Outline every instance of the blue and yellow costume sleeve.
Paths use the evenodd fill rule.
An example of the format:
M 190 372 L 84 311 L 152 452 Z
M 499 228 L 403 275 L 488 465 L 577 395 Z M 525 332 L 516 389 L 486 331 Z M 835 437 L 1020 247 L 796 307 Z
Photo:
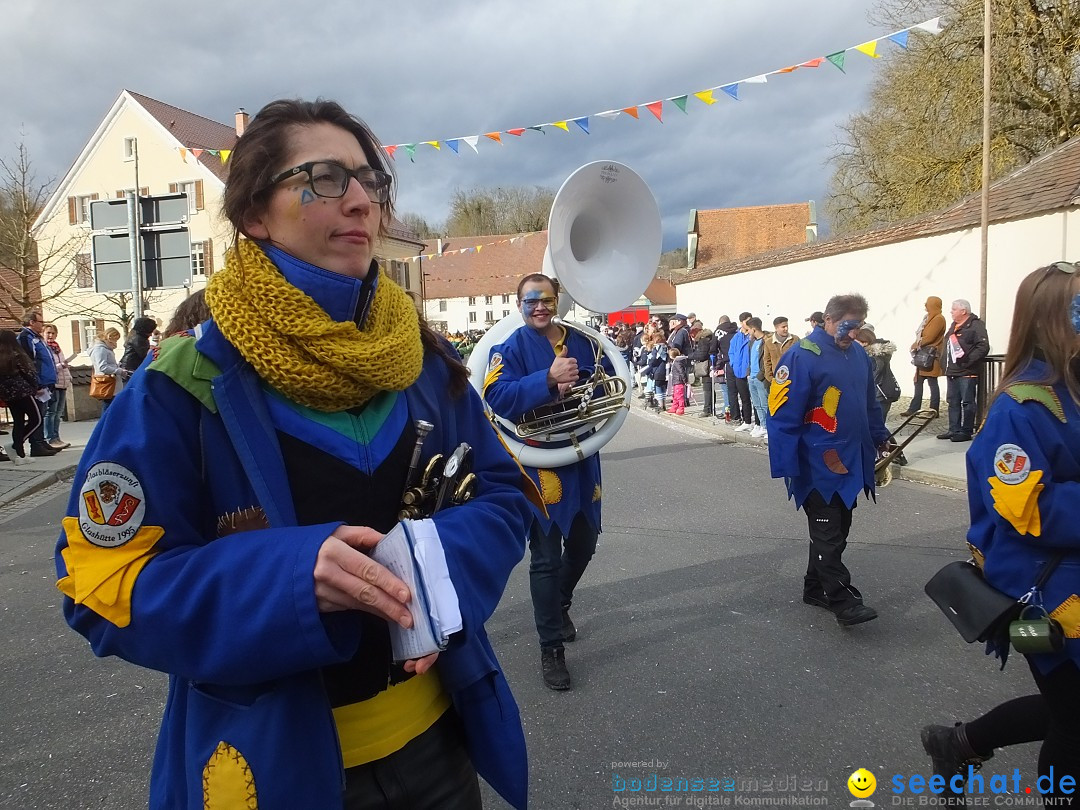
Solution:
M 827 502 L 837 493 L 848 507 L 853 506 L 860 491 L 872 496 L 874 489 L 874 464 L 877 446 L 889 438 L 874 393 L 872 362 L 860 345 L 854 343 L 845 350 L 839 348 L 828 333 L 819 327 L 784 354 L 775 372 L 769 395 L 769 452 L 772 478 L 785 478 L 788 493 L 799 509 L 811 491 L 817 490 Z
M 1043 566 L 1057 550 L 1067 553 L 1042 590 L 1042 600 L 1047 611 L 1062 624 L 1067 640 L 1063 653 L 1031 656 L 1043 673 L 1069 658 L 1080 665 L 1080 412 L 1064 386 L 1048 386 L 1033 382 L 1015 382 L 994 399 L 983 426 L 967 453 L 968 496 L 972 523 L 968 535 L 969 548 L 991 584 L 1018 599 L 1033 586 Z M 1033 381 L 1042 377 L 1046 366 L 1035 360 L 1023 376 Z
M 558 387 L 549 388 L 547 382 L 548 371 L 555 358 L 555 351 L 546 337 L 535 330 L 523 325 L 502 344 L 494 348 L 490 354 L 484 388 L 484 397 L 494 412 L 505 419 L 518 423 L 527 411 L 558 401 Z M 598 532 L 601 527 L 601 477 L 599 453 L 572 464 L 552 469 L 524 468 L 538 488 L 548 511 L 547 517 L 534 508 L 534 517 L 546 533 L 554 523 L 566 536 L 576 515 L 581 512 Z M 595 367 L 593 346 L 585 337 L 573 330 L 568 330 L 563 339 L 568 355 L 578 360 L 580 375 L 592 374 Z M 605 358 L 605 370 L 612 372 Z

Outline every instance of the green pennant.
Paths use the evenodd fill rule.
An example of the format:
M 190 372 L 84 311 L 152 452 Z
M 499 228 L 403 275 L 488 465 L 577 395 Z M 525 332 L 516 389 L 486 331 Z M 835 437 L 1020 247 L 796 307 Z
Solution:
M 404 147 L 409 157 L 410 162 L 414 162 L 414 156 L 416 149 L 416 144 L 405 144 Z
M 688 95 L 681 95 L 683 96 L 668 99 L 673 103 L 685 114 Z
M 544 127 L 537 125 L 539 126 L 531 126 L 527 127 L 527 129 L 532 130 L 534 130 L 543 134 L 546 134 L 543 128 Z
M 844 72 L 845 55 L 846 51 L 841 51 L 826 56 L 827 60 L 843 72 Z

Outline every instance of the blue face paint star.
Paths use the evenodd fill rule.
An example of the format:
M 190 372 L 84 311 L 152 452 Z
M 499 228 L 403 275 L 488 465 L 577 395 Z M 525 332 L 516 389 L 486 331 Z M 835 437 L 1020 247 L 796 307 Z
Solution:
M 851 339 L 851 333 L 861 327 L 862 321 L 850 319 L 842 321 L 838 324 L 834 340 L 838 342 Z
M 1077 293 L 1072 299 L 1070 307 L 1070 317 L 1072 325 L 1075 331 L 1080 335 L 1080 293 Z
M 306 205 L 316 201 L 317 197 L 311 190 L 304 188 L 301 193 L 300 202 L 301 205 Z

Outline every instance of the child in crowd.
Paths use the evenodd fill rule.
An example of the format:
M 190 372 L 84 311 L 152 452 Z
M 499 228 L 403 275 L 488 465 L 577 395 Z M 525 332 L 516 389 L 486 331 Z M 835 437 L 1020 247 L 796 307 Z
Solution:
M 670 369 L 668 378 L 672 391 L 672 403 L 668 412 L 677 415 L 684 415 L 686 405 L 686 392 L 688 376 L 687 362 L 688 357 L 684 355 L 676 348 L 672 347 L 668 351 L 668 357 L 670 361 Z

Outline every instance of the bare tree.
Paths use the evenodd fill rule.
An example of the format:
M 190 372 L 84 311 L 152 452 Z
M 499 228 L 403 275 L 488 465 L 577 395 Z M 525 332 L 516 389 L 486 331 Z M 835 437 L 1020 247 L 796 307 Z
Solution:
M 981 188 L 983 0 L 881 0 L 871 17 L 883 27 L 902 28 L 921 16 L 942 15 L 945 29 L 935 37 L 912 33 L 906 50 L 890 54 L 874 86 L 866 110 L 852 117 L 844 126 L 832 158 L 835 169 L 827 208 L 835 233 L 850 232 L 900 221 L 943 207 Z M 992 51 L 992 115 L 991 176 L 997 178 L 1080 133 L 1080 5 L 1070 0 L 994 0 Z
M 60 296 L 53 306 L 64 314 L 92 320 L 98 320 L 117 325 L 125 336 L 130 333 L 135 317 L 132 292 L 127 291 L 116 291 L 98 294 L 92 301 L 83 296 Z M 151 310 L 168 295 L 170 291 L 147 290 L 143 291 L 142 308 L 144 312 Z
M 8 160 L 0 159 L 0 318 L 21 322 L 30 310 L 40 310 L 42 306 L 61 296 L 76 284 L 76 274 L 73 270 L 74 258 L 86 245 L 86 237 L 80 234 L 39 242 L 35 240 L 33 225 L 51 194 L 52 182 L 38 182 L 27 147 L 21 141 L 14 156 Z
M 472 236 L 517 233 L 540 231 L 546 228 L 555 191 L 538 186 L 533 188 L 521 187 L 500 187 L 492 189 L 475 188 L 468 191 L 455 190 L 450 203 L 450 213 L 445 228 L 447 236 Z
M 428 223 L 425 218 L 418 214 L 407 212 L 397 216 L 401 223 L 414 232 L 421 240 L 425 240 L 439 237 L 443 235 L 443 229 L 438 225 L 433 226 Z

